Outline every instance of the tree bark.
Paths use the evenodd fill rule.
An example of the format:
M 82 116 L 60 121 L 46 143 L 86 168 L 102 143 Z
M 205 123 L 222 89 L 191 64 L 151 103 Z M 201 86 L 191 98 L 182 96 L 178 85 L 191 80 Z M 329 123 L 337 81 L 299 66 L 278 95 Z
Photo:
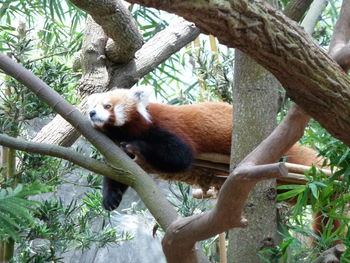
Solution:
M 193 23 L 190 23 L 181 18 L 179 18 L 162 31 L 158 33 L 147 42 L 143 46 L 135 55 L 135 59 L 124 65 L 116 66 L 113 71 L 110 83 L 108 89 L 119 88 L 129 88 L 132 86 L 144 76 L 153 70 L 161 63 L 192 41 L 199 35 L 200 31 Z
M 235 70 L 233 96 L 233 107 L 234 107 L 232 144 L 231 165 L 236 166 L 273 131 L 276 126 L 276 121 L 278 109 L 279 90 L 281 86 L 274 76 L 259 65 L 252 59 L 236 49 L 235 58 Z M 258 257 L 258 252 L 263 249 L 273 248 L 277 244 L 276 239 L 277 235 L 276 206 L 275 195 L 276 197 L 276 179 L 261 181 L 253 188 L 249 195 L 245 205 L 243 213 L 245 217 L 249 222 L 249 227 L 245 229 L 235 228 L 229 232 L 229 246 L 228 250 L 230 263 L 237 262 L 264 262 Z
M 78 7 L 91 15 L 94 20 L 102 27 L 104 32 L 110 37 L 106 47 L 106 56 L 114 63 L 121 64 L 129 62 L 134 56 L 137 50 L 139 50 L 143 44 L 143 39 L 137 27 L 135 22 L 130 13 L 120 0 L 99 0 L 95 1 L 81 0 L 69 0 Z
M 318 46 L 310 36 L 304 32 L 301 27 L 278 11 L 274 9 L 263 1 L 238 0 L 221 2 L 213 1 L 192 1 L 188 0 L 176 1 L 144 0 L 129 0 L 129 2 L 137 3 L 175 13 L 193 22 L 204 32 L 215 35 L 222 44 L 239 49 L 253 58 L 276 76 L 286 90 L 289 97 L 304 109 L 307 113 L 313 117 L 335 137 L 350 145 L 350 138 L 349 134 L 350 124 L 350 81 L 337 64 L 322 50 Z
M 290 18 L 295 21 L 299 22 L 302 18 L 304 16 L 305 12 L 313 1 L 314 0 L 291 0 L 284 10 L 284 13 Z

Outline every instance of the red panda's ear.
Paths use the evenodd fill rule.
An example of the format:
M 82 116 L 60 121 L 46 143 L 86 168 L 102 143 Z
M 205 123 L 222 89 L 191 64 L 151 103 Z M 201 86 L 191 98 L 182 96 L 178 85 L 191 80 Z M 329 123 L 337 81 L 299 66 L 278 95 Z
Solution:
M 149 98 L 153 92 L 153 87 L 149 86 L 139 86 L 135 87 L 135 86 L 130 89 L 130 93 L 134 99 L 146 105 L 149 103 Z

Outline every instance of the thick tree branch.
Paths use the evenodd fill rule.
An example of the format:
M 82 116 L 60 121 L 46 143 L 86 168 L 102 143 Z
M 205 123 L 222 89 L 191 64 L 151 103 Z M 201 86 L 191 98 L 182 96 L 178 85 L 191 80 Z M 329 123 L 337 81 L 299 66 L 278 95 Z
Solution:
M 107 71 L 103 64 L 103 58 L 100 59 L 101 65 L 96 63 L 97 68 L 89 70 L 84 74 L 84 78 L 79 86 L 80 90 L 81 89 L 90 91 L 82 97 L 82 101 L 78 107 L 84 112 L 86 101 L 86 97 L 92 92 L 104 92 L 116 87 L 123 88 L 129 88 L 133 85 L 143 76 L 151 71 L 168 58 L 172 54 L 176 52 L 189 43 L 199 35 L 199 30 L 192 24 L 181 19 L 170 25 L 165 29 L 158 33 L 152 38 L 136 53 L 136 57 L 127 64 L 116 67 L 113 71 L 109 85 L 96 85 L 99 83 L 103 83 L 107 84 Z M 80 135 L 78 131 L 73 128 L 70 124 L 63 120 L 61 116 L 59 114 L 37 134 L 33 141 L 38 142 L 43 142 L 51 144 L 56 144 L 64 146 L 71 146 Z M 91 45 L 96 46 L 96 52 L 92 53 L 86 51 L 91 58 L 99 58 L 101 48 L 96 41 L 103 36 L 101 32 L 100 36 L 92 40 Z M 96 76 L 99 81 L 98 83 L 94 80 Z
M 114 69 L 109 87 L 116 88 L 114 87 L 123 88 L 129 88 L 137 82 L 142 77 L 150 72 L 167 59 L 173 54 L 175 53 L 192 41 L 199 35 L 200 31 L 193 23 L 188 22 L 181 18 L 179 18 L 166 28 L 154 36 L 154 37 L 144 44 L 142 48 L 135 54 L 135 58 L 127 64 L 122 66 L 118 66 Z
M 96 92 L 100 92 L 104 90 L 108 84 L 110 80 L 109 74 L 108 63 L 105 54 L 105 48 L 108 38 L 104 31 L 102 27 L 95 22 L 90 16 L 88 16 L 85 30 L 84 34 L 84 38 L 80 58 L 81 62 L 83 71 L 82 76 L 79 82 L 78 87 L 79 96 L 83 99 L 91 94 Z
M 344 0 L 341 9 L 340 15 L 335 27 L 332 40 L 330 46 L 330 54 L 346 72 L 350 69 L 350 47 L 349 43 L 350 37 L 350 2 L 345 0 Z
M 86 169 L 95 173 L 100 174 L 129 185 L 133 185 L 133 176 L 126 171 L 119 169 L 113 168 L 106 164 L 99 161 L 83 155 L 75 151 L 65 147 L 48 144 L 43 144 L 30 142 L 22 139 L 14 138 L 0 133 L 0 145 L 22 151 L 40 154 L 47 155 L 60 158 L 66 160 L 82 167 Z
M 79 56 L 80 63 L 83 68 L 83 73 L 78 85 L 78 91 L 80 99 L 84 102 L 80 105 L 80 111 L 87 97 L 94 92 L 101 92 L 105 90 L 110 80 L 105 53 L 105 47 L 108 38 L 101 27 L 88 15 L 84 36 L 82 50 Z M 73 144 L 80 135 L 72 126 L 59 115 L 57 115 L 53 120 L 43 127 L 33 140 L 36 142 L 42 142 L 50 144 L 56 144 L 64 146 L 69 146 Z
M 287 91 L 288 95 L 309 114 L 319 122 L 335 137 L 350 145 L 350 138 L 349 134 L 350 124 L 350 81 L 333 60 L 322 50 L 318 46 L 310 36 L 303 31 L 301 27 L 278 11 L 270 7 L 263 1 L 238 0 L 225 2 L 209 1 L 197 1 L 195 5 L 193 1 L 188 0 L 176 1 L 163 1 L 157 0 L 137 1 L 131 0 L 129 1 L 175 13 L 193 22 L 203 31 L 217 36 L 220 42 L 231 47 L 235 47 L 249 55 L 275 75 Z
M 142 37 L 130 13 L 120 0 L 99 0 L 95 1 L 81 0 L 71 0 L 76 6 L 90 14 L 95 21 L 102 27 L 104 31 L 113 41 L 108 41 L 106 48 L 106 53 L 109 59 L 115 63 L 125 63 L 131 60 L 134 56 L 137 50 L 140 49 L 143 43 Z

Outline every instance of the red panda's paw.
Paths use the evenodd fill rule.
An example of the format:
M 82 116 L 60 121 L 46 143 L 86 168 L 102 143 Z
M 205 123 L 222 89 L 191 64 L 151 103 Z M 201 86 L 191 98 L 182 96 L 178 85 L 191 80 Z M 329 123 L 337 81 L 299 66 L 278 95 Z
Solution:
M 120 146 L 124 152 L 128 154 L 130 158 L 134 159 L 135 161 L 137 158 L 137 156 L 140 156 L 140 152 L 139 148 L 132 144 L 127 142 L 122 142 L 121 141 Z
M 105 209 L 109 211 L 115 210 L 119 205 L 122 199 L 123 193 L 127 190 L 128 186 L 126 185 L 113 180 L 107 177 L 104 177 L 102 191 L 102 204 Z
M 109 191 L 109 193 L 103 196 L 102 203 L 103 206 L 105 210 L 111 211 L 117 209 L 122 199 L 122 192 L 120 191 Z

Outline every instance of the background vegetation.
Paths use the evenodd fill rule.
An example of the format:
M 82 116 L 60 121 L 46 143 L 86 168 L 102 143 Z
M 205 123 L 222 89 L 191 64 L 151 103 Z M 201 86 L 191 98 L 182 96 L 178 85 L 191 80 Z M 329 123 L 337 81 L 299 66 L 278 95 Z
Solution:
M 43 200 L 30 196 L 42 193 L 53 192 L 63 181 L 64 175 L 70 173 L 75 167 L 58 159 L 15 151 L 16 163 L 15 173 L 10 174 L 8 161 L 0 170 L 3 175 L 0 179 L 0 236 L 1 244 L 16 242 L 16 252 L 12 262 L 61 262 L 61 255 L 72 247 L 87 248 L 93 244 L 104 246 L 111 242 L 115 243 L 132 238 L 128 233 L 121 233 L 110 227 L 108 220 L 110 215 L 101 208 L 100 177 L 92 174 L 86 178 L 90 189 L 82 200 L 74 200 L 66 206 L 58 199 Z M 310 262 L 322 250 L 330 246 L 336 240 L 342 240 L 346 246 L 350 247 L 349 219 L 345 216 L 338 216 L 348 212 L 350 161 L 350 149 L 345 145 L 331 136 L 316 122 L 311 122 L 301 142 L 316 149 L 325 157 L 326 165 L 334 169 L 334 175 L 330 178 L 313 168 L 307 175 L 309 184 L 300 186 L 282 186 L 288 190 L 279 200 L 293 197 L 297 198 L 297 204 L 286 212 L 281 223 L 282 243 L 275 249 L 261 252 L 261 257 L 273 253 L 276 259 L 285 262 Z M 73 58 L 82 47 L 82 34 L 85 23 L 86 14 L 68 2 L 56 1 L 18 1 L 1 1 L 0 16 L 0 51 L 7 53 L 39 77 L 73 104 L 78 103 L 75 89 L 81 73 L 73 70 Z M 148 84 L 155 87 L 158 100 L 172 104 L 183 104 L 211 100 L 220 100 L 231 102 L 231 89 L 233 81 L 233 64 L 234 58 L 232 50 L 222 46 L 212 47 L 206 35 L 168 59 L 155 70 L 144 77 L 139 84 Z M 28 129 L 34 118 L 50 118 L 53 112 L 24 86 L 8 77 L 1 75 L 0 82 L 0 133 L 29 138 Z M 144 39 L 148 39 L 168 25 L 173 16 L 135 5 L 129 7 L 142 32 Z M 315 31 L 314 36 L 322 47 L 327 47 L 339 12 L 340 1 L 332 0 L 320 18 Z M 190 188 L 182 184 L 171 184 L 174 189 L 171 199 L 182 215 L 187 216 L 212 206 L 209 202 L 200 203 L 190 198 Z M 329 222 L 323 226 L 326 230 L 320 238 L 311 232 L 310 222 L 312 211 L 320 210 L 331 218 Z M 215 238 L 202 244 L 214 262 L 217 258 L 216 252 L 211 246 Z M 332 232 L 331 219 L 341 219 L 342 227 L 336 232 Z M 36 252 L 29 249 L 29 243 L 39 239 L 44 242 Z M 308 236 L 316 237 L 319 245 L 316 249 L 308 247 Z M 93 232 L 90 227 L 97 218 L 103 218 L 103 225 Z M 342 262 L 350 262 L 350 256 L 348 251 L 343 257 Z M 288 107 L 288 99 L 281 109 L 281 117 Z M 281 6 L 287 5 L 288 0 L 281 0 Z

